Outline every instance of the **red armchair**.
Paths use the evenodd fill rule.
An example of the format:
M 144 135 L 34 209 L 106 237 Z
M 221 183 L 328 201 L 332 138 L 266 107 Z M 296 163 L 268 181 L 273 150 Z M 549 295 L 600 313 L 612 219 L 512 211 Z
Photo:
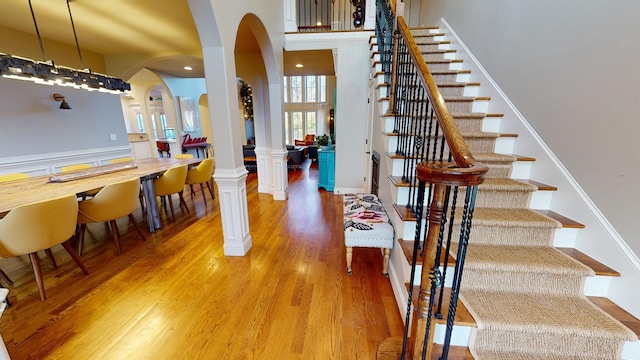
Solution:
M 315 138 L 315 134 L 307 134 L 303 140 L 296 139 L 294 140 L 295 146 L 309 146 L 314 144 Z

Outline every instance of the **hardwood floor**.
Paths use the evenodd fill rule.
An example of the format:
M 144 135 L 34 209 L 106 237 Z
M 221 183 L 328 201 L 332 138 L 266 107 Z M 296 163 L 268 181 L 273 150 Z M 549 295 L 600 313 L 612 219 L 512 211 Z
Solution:
M 28 257 L 0 259 L 0 266 L 15 282 L 8 295 L 13 305 L 2 316 L 0 330 L 12 359 L 354 359 L 374 359 L 378 345 L 390 336 L 401 336 L 403 328 L 389 281 L 382 276 L 382 258 L 379 249 L 355 248 L 353 260 L 354 276 L 347 276 L 342 228 L 342 196 L 317 189 L 317 167 L 306 161 L 300 170 L 290 171 L 289 201 L 273 201 L 270 195 L 258 194 L 256 174 L 250 174 L 246 184 L 253 246 L 245 257 L 225 257 L 222 250 L 223 240 L 218 200 L 209 201 L 206 208 L 199 190 L 193 200 L 184 192 L 191 214 L 176 210 L 176 223 L 163 217 L 163 227 L 143 241 L 126 218 L 118 220 L 121 236 L 122 255 L 117 257 L 114 243 L 104 224 L 90 224 L 85 239 L 85 251 L 82 258 L 91 273 L 85 276 L 61 247 L 53 249 L 59 268 L 53 269 L 50 260 L 40 254 L 48 300 L 40 302 Z M 143 216 L 138 209 L 135 215 L 140 222 Z

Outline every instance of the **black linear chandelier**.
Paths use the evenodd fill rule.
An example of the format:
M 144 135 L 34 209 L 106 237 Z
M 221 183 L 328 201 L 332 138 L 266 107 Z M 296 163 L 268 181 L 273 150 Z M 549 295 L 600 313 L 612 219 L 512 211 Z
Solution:
M 40 84 L 65 86 L 92 91 L 97 91 L 118 94 L 129 91 L 131 88 L 130 84 L 121 79 L 93 72 L 88 68 L 81 70 L 55 65 L 53 61 L 47 60 L 42 41 L 37 24 L 31 1 L 29 0 L 29 5 L 34 23 L 35 28 L 44 61 L 38 61 L 22 57 L 0 53 L 0 74 L 4 77 L 16 79 L 33 81 Z M 81 65 L 84 69 L 84 64 L 77 37 L 69 4 L 69 0 L 66 0 L 67 6 Z

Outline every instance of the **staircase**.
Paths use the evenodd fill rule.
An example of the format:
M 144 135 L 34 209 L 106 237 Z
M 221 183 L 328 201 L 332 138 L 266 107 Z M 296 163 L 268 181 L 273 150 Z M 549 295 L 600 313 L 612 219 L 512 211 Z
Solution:
M 412 29 L 412 34 L 447 105 L 475 158 L 489 167 L 486 181 L 478 187 L 478 194 L 461 292 L 452 335 L 449 359 L 524 359 L 640 359 L 640 351 L 637 340 L 640 335 L 640 321 L 605 297 L 602 284 L 607 284 L 608 278 L 620 276 L 616 271 L 572 247 L 583 225 L 549 209 L 556 187 L 529 179 L 530 170 L 536 159 L 523 154 L 512 154 L 518 134 L 500 132 L 501 122 L 508 121 L 501 113 L 491 113 L 491 98 L 480 95 L 481 83 L 468 81 L 471 73 L 450 46 L 451 42 L 438 28 Z M 372 77 L 374 82 L 379 123 L 374 128 L 374 148 L 383 151 L 380 174 L 381 199 L 392 204 L 395 211 L 390 211 L 398 239 L 392 255 L 392 281 L 401 315 L 407 303 L 416 224 L 415 216 L 405 206 L 411 199 L 410 184 L 401 177 L 405 159 L 395 153 L 399 135 L 394 129 L 394 116 L 390 110 L 390 101 L 375 38 L 371 38 Z M 380 346 L 378 359 L 398 358 L 397 349 L 402 347 L 402 339 L 389 339 Z M 434 359 L 438 359 L 444 341 L 443 326 L 445 319 L 436 326 Z M 456 256 L 454 243 L 450 256 Z M 384 170 L 388 176 L 385 187 Z

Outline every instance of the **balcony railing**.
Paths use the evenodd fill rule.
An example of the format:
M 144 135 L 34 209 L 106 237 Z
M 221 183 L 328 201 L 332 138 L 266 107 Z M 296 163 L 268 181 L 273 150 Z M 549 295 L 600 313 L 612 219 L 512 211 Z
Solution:
M 297 0 L 296 7 L 298 32 L 338 31 L 353 31 L 362 29 L 364 25 L 366 0 Z

